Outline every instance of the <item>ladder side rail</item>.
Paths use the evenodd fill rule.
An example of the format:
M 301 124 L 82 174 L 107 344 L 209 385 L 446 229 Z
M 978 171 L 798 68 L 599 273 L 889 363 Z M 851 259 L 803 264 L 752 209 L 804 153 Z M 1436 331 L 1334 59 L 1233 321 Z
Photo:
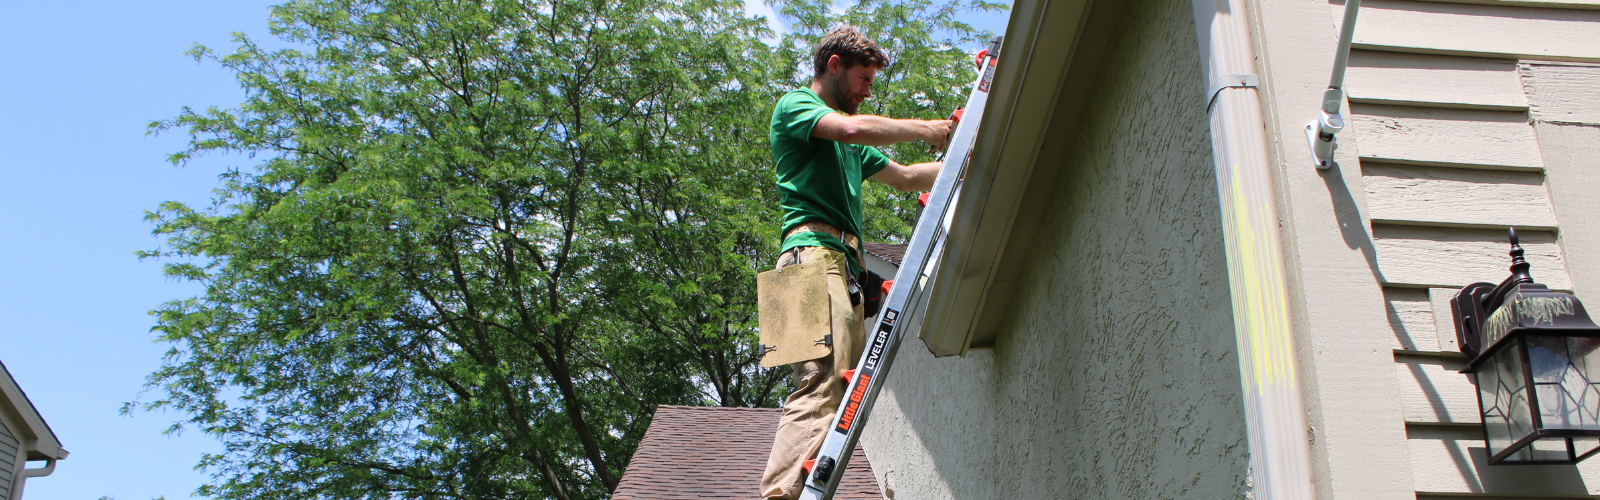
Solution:
M 830 473 L 824 480 L 818 481 L 814 470 L 806 476 L 800 500 L 831 500 L 842 477 L 882 385 L 882 381 L 903 338 L 904 327 L 916 312 L 922 287 L 918 286 L 925 270 L 945 235 L 945 216 L 956 196 L 955 190 L 968 162 L 988 96 L 988 81 L 994 74 L 995 54 L 990 54 L 984 61 L 967 102 L 966 119 L 959 123 L 948 149 L 927 205 L 917 223 L 892 286 L 880 310 L 878 322 L 846 388 L 845 396 L 836 412 L 815 460 L 820 465 L 825 457 L 833 462 Z
M 930 279 L 938 273 L 942 265 L 942 258 L 947 238 L 948 229 L 953 221 L 955 210 L 946 209 L 942 223 L 939 227 L 940 233 L 933 238 L 934 243 L 927 261 L 923 264 L 921 274 L 911 281 L 905 282 L 915 287 L 909 291 L 911 302 L 904 305 L 906 311 L 898 321 L 897 329 L 906 331 L 919 332 L 928 312 L 926 309 L 932 295 L 925 292 L 925 288 Z M 956 180 L 951 190 L 952 195 L 946 207 L 953 208 L 959 203 L 961 190 L 965 181 L 964 174 Z

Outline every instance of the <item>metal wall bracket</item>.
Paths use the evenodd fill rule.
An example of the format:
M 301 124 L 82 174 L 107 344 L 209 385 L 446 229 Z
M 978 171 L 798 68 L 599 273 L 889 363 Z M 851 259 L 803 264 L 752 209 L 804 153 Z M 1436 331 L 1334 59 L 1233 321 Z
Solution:
M 1206 108 L 1208 112 L 1214 104 L 1217 96 L 1224 88 L 1257 88 L 1259 87 L 1257 74 L 1230 74 L 1219 78 L 1209 85 L 1206 93 L 1208 100 Z
M 1338 147 L 1337 134 L 1342 131 L 1345 126 L 1345 121 L 1340 111 L 1343 98 L 1342 89 L 1330 88 L 1324 92 L 1323 98 L 1324 102 L 1323 108 L 1319 110 L 1319 117 L 1308 124 L 1305 129 L 1308 145 L 1312 154 L 1314 163 L 1317 169 L 1323 170 L 1331 168 L 1334 164 L 1334 154 Z
M 1343 130 L 1345 123 L 1341 111 L 1344 98 L 1344 79 L 1348 64 L 1348 58 L 1361 0 L 1345 0 L 1344 15 L 1332 73 L 1328 87 L 1324 92 L 1318 117 L 1307 125 L 1305 132 L 1312 158 L 1317 169 L 1324 170 L 1331 168 L 1335 164 L 1334 154 L 1338 146 L 1336 135 Z

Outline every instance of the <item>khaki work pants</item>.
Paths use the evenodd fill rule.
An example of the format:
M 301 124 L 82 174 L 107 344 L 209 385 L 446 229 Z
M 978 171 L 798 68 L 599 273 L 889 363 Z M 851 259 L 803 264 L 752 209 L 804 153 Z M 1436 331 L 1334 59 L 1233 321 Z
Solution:
M 861 305 L 852 306 L 846 282 L 846 254 L 822 247 L 800 247 L 798 262 L 794 261 L 795 251 L 784 252 L 779 258 L 776 267 L 799 263 L 826 262 L 831 323 L 830 327 L 834 342 L 831 356 L 792 364 L 795 389 L 784 402 L 780 422 L 761 484 L 762 499 L 797 499 L 804 484 L 803 462 L 814 457 L 819 450 L 832 419 L 845 393 L 844 371 L 855 367 L 864 347 L 863 310 Z

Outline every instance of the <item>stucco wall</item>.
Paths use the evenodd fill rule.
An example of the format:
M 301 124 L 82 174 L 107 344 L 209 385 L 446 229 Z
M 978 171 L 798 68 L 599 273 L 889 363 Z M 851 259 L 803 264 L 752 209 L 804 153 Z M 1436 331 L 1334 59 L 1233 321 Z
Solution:
M 1066 499 L 1241 498 L 1247 494 L 1247 450 L 1220 223 L 1191 6 L 1186 0 L 1156 0 L 1128 4 L 1107 52 L 1101 78 L 1076 137 L 1053 134 L 1037 168 L 1059 170 L 1055 192 L 1028 258 L 1030 269 L 992 351 L 976 351 L 963 358 L 933 359 L 914 336 L 903 345 L 862 440 L 888 497 L 904 499 Z

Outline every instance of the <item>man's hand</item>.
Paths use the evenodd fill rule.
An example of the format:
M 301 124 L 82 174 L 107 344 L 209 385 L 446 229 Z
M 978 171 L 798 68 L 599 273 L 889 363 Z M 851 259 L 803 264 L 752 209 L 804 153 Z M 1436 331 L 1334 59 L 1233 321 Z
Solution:
M 928 132 L 931 136 L 922 140 L 931 145 L 935 150 L 940 151 L 944 150 L 948 145 L 954 125 L 954 120 L 925 120 L 922 122 L 932 129 Z
M 819 118 L 812 130 L 812 136 L 839 142 L 870 146 L 883 146 L 914 141 L 923 141 L 942 149 L 947 144 L 953 122 L 949 120 L 930 120 L 894 119 L 872 115 L 845 115 L 838 113 L 830 113 Z

